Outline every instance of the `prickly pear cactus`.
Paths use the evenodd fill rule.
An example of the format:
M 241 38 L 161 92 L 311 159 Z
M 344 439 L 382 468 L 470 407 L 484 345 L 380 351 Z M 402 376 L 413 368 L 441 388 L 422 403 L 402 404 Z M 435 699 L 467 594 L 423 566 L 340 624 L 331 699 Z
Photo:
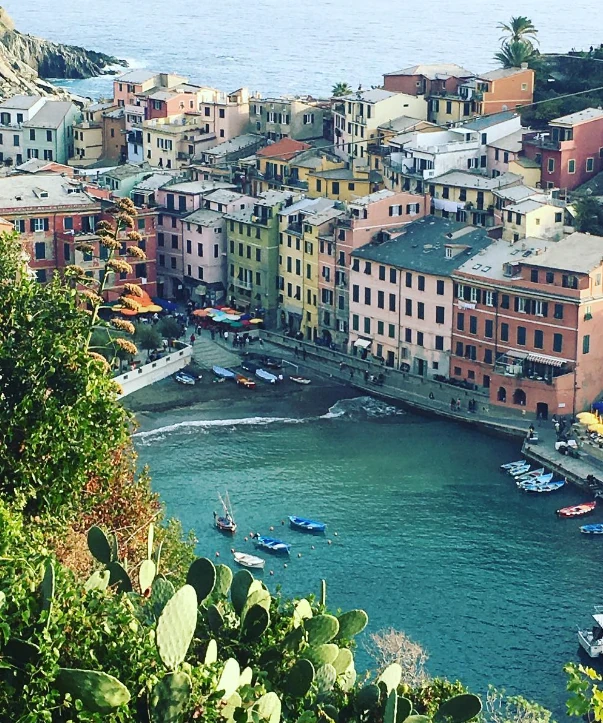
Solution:
M 383 684 L 386 690 L 388 695 L 392 690 L 396 690 L 401 681 L 402 669 L 398 663 L 392 663 L 383 671 L 377 680 L 377 684 Z
M 303 698 L 309 691 L 315 678 L 315 669 L 311 662 L 307 659 L 301 658 L 293 665 L 288 674 L 285 684 L 285 689 L 290 696 L 297 698 Z
M 111 562 L 106 566 L 110 574 L 109 581 L 109 586 L 114 587 L 119 592 L 127 593 L 133 591 L 132 583 L 128 574 L 124 567 L 118 562 Z
M 94 526 L 89 529 L 87 536 L 87 541 L 89 549 L 92 555 L 100 562 L 107 565 L 112 561 L 112 553 L 111 546 L 104 532 L 98 527 L 98 526 Z
M 90 590 L 95 589 L 102 590 L 106 590 L 109 584 L 110 575 L 110 571 L 107 569 L 95 572 L 89 577 L 84 585 L 84 590 Z
M 375 684 L 370 684 L 360 689 L 357 696 L 357 702 L 361 710 L 370 710 L 379 704 L 381 693 L 379 687 Z
M 345 670 L 342 674 L 338 675 L 338 684 L 342 691 L 347 692 L 351 691 L 356 683 L 357 675 L 356 671 L 353 664 Z
M 158 577 L 153 580 L 151 588 L 151 594 L 149 600 L 153 613 L 158 619 L 167 603 L 174 595 L 175 589 L 171 582 L 162 577 Z
M 254 706 L 254 710 L 259 714 L 260 720 L 265 721 L 268 723 L 279 723 L 281 714 L 281 704 L 280 700 L 275 692 L 270 692 L 260 697 Z
M 207 612 L 207 618 L 209 626 L 212 632 L 217 634 L 220 631 L 224 624 L 224 619 L 222 614 L 217 606 L 212 604 L 208 607 Z
M 340 675 L 346 672 L 350 668 L 354 666 L 354 660 L 352 652 L 346 648 L 338 648 L 338 652 L 336 657 L 334 661 L 331 661 L 337 672 L 339 676 Z
M 217 643 L 215 639 L 210 639 L 207 647 L 204 659 L 204 665 L 212 665 L 217 662 Z
M 156 572 L 155 563 L 150 559 L 146 559 L 142 561 L 139 570 L 139 585 L 141 594 L 144 594 L 151 586 L 155 577 Z
M 212 562 L 206 558 L 199 558 L 194 560 L 189 569 L 187 575 L 187 583 L 193 587 L 197 595 L 198 604 L 201 604 L 212 592 L 214 588 L 216 580 L 216 570 Z
M 295 606 L 293 616 L 295 628 L 302 624 L 303 620 L 313 618 L 313 613 L 312 609 L 308 600 L 303 598 L 297 602 Z
M 148 710 L 150 723 L 179 723 L 182 719 L 182 714 L 190 699 L 192 691 L 192 685 L 190 677 L 185 671 L 168 672 L 153 688 L 148 698 Z
M 197 621 L 197 595 L 193 587 L 189 585 L 185 585 L 174 594 L 165 606 L 158 620 L 156 632 L 156 641 L 159 654 L 164 665 L 171 670 L 175 670 L 184 660 L 193 637 Z
M 225 597 L 227 596 L 231 586 L 233 578 L 233 571 L 226 565 L 220 564 L 216 566 L 216 580 L 213 594 L 221 597 Z
M 461 694 L 451 698 L 443 703 L 434 716 L 433 720 L 439 723 L 464 723 L 476 717 L 481 713 L 482 705 L 480 698 L 472 694 Z
M 84 707 L 88 711 L 108 714 L 123 705 L 127 704 L 130 699 L 130 694 L 127 688 L 116 678 L 104 672 L 88 670 L 60 668 L 55 683 L 56 688 L 64 693 L 69 693 L 75 699 L 81 700 Z
M 358 609 L 349 611 L 338 616 L 339 628 L 337 639 L 350 639 L 364 630 L 364 629 L 368 623 L 368 614 L 363 610 Z
M 268 611 L 270 610 L 271 596 L 267 590 L 262 588 L 253 590 L 253 592 L 251 587 L 247 599 L 240 616 L 241 618 L 241 622 L 244 623 L 246 615 L 251 608 L 257 605 L 264 608 Z
M 308 636 L 308 643 L 314 646 L 329 642 L 336 637 L 339 630 L 339 622 L 334 616 L 327 614 L 323 614 L 304 621 L 304 626 Z
M 336 682 L 337 676 L 336 670 L 332 665 L 327 663 L 317 669 L 314 681 L 318 689 L 319 694 L 324 694 L 332 690 Z
M 246 614 L 241 629 L 241 638 L 248 641 L 256 640 L 260 638 L 268 628 L 270 623 L 270 616 L 268 611 L 263 607 L 259 605 L 253 605 Z
M 327 663 L 334 664 L 339 652 L 338 646 L 332 643 L 326 643 L 317 646 L 313 646 L 304 651 L 304 655 L 316 666 L 319 667 Z
M 217 691 L 223 691 L 222 700 L 228 700 L 237 689 L 239 687 L 240 675 L 240 667 L 238 662 L 233 658 L 229 658 L 225 663 L 217 685 Z
M 230 591 L 232 604 L 237 614 L 240 615 L 246 603 L 249 589 L 254 580 L 253 576 L 246 570 L 239 570 L 234 576 L 231 585 Z

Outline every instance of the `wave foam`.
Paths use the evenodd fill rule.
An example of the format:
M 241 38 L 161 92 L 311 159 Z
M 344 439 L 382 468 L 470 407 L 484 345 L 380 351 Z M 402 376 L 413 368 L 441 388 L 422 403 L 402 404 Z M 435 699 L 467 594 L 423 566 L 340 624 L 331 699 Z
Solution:
M 155 429 L 136 433 L 132 436 L 141 439 L 147 439 L 151 437 L 163 436 L 174 431 L 186 429 L 205 429 L 225 427 L 252 426 L 263 426 L 274 423 L 291 424 L 302 423 L 309 420 L 297 418 L 257 417 L 248 417 L 250 418 L 232 419 L 204 420 L 193 420 L 180 422 Z

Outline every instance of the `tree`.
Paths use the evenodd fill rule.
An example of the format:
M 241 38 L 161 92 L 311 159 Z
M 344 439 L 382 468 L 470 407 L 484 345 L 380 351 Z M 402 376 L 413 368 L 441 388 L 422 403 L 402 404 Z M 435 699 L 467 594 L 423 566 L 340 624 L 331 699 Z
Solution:
M 428 658 L 427 652 L 418 644 L 412 641 L 404 632 L 389 628 L 370 635 L 366 647 L 367 651 L 375 661 L 378 670 L 382 670 L 394 662 L 402 666 L 402 682 L 413 687 L 424 683 L 427 679 L 425 665 Z
M 168 340 L 171 346 L 172 341 L 179 338 L 183 332 L 181 326 L 174 318 L 166 317 L 158 321 L 157 328 L 158 333 Z
M 595 198 L 591 196 L 578 197 L 574 202 L 576 229 L 580 232 L 603 236 L 603 205 Z
M 148 359 L 151 351 L 158 349 L 161 345 L 161 335 L 155 327 L 149 324 L 139 324 L 136 329 L 135 338 L 138 347 L 150 353 L 147 356 Z
M 505 68 L 519 67 L 524 63 L 528 63 L 536 57 L 537 52 L 529 41 L 523 40 L 512 40 L 501 45 L 501 49 L 495 53 L 494 58 Z
M 530 19 L 524 16 L 511 17 L 509 23 L 498 23 L 497 28 L 504 32 L 500 39 L 506 44 L 520 41 L 524 41 L 531 45 L 538 42 L 537 35 L 538 31 Z
M 489 686 L 488 693 L 486 698 L 484 719 L 489 723 L 550 723 L 552 719 L 552 713 L 544 707 L 521 696 L 507 696 L 505 691 Z
M 346 82 L 338 82 L 333 86 L 332 91 L 332 97 L 340 97 L 348 95 L 352 93 L 353 91 L 350 85 Z

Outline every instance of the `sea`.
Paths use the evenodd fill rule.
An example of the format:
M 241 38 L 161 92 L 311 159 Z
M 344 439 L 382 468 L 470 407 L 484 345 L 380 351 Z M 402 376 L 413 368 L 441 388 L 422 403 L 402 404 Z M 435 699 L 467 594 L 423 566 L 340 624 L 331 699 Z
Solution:
M 498 47 L 501 32 L 496 25 L 514 15 L 528 15 L 539 30 L 540 47 L 543 52 L 566 52 L 573 48 L 584 48 L 601 43 L 600 25 L 593 21 L 601 11 L 599 0 L 575 0 L 569 5 L 563 0 L 470 0 L 433 0 L 424 6 L 396 0 L 305 0 L 224 0 L 216 5 L 185 0 L 77 0 L 3 0 L 3 5 L 21 31 L 63 43 L 75 44 L 128 60 L 131 66 L 184 74 L 197 83 L 230 91 L 244 86 L 265 96 L 284 93 L 328 96 L 334 83 L 341 81 L 365 88 L 382 83 L 382 74 L 420 63 L 455 62 L 477 73 L 496 67 L 492 56 Z M 96 98 L 110 96 L 112 79 L 104 77 L 83 81 L 71 81 L 65 84 L 74 92 Z
M 428 673 L 461 680 L 476 692 L 485 693 L 489 683 L 540 702 L 564 719 L 565 686 L 564 663 L 580 660 L 576 632 L 579 625 L 588 625 L 593 604 L 603 601 L 603 577 L 600 573 L 602 540 L 579 534 L 579 520 L 557 520 L 555 509 L 586 500 L 584 494 L 568 488 L 551 495 L 526 495 L 498 467 L 518 457 L 518 442 L 495 438 L 448 422 L 407 413 L 369 396 L 338 400 L 325 409 L 319 402 L 299 416 L 293 403 L 278 404 L 278 413 L 237 417 L 231 404 L 208 419 L 194 407 L 156 414 L 143 414 L 143 428 L 134 436 L 141 463 L 149 465 L 154 485 L 172 513 L 197 534 L 199 555 L 232 564 L 231 549 L 253 552 L 250 531 L 275 536 L 292 544 L 290 560 L 269 556 L 262 577 L 270 589 L 301 596 L 319 591 L 321 578 L 327 579 L 328 604 L 333 609 L 365 608 L 371 622 L 359 641 L 358 668 L 370 669 L 370 634 L 389 628 L 403 631 L 429 653 Z M 221 511 L 216 493 L 228 491 L 239 528 L 233 540 L 212 528 L 213 511 Z M 311 536 L 291 530 L 285 522 L 290 513 L 326 522 L 326 536 Z M 603 522 L 603 512 L 589 519 Z

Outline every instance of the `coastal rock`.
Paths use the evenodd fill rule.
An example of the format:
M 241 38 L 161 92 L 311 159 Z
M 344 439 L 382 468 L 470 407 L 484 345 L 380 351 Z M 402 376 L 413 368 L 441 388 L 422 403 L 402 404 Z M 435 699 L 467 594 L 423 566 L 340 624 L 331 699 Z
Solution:
M 16 93 L 35 94 L 47 96 L 61 96 L 67 94 L 43 79 L 46 78 L 65 78 L 78 79 L 113 73 L 118 66 L 127 67 L 127 62 L 105 54 L 74 46 L 55 43 L 24 34 L 15 29 L 13 21 L 4 9 L 0 7 L 0 96 L 7 97 Z

